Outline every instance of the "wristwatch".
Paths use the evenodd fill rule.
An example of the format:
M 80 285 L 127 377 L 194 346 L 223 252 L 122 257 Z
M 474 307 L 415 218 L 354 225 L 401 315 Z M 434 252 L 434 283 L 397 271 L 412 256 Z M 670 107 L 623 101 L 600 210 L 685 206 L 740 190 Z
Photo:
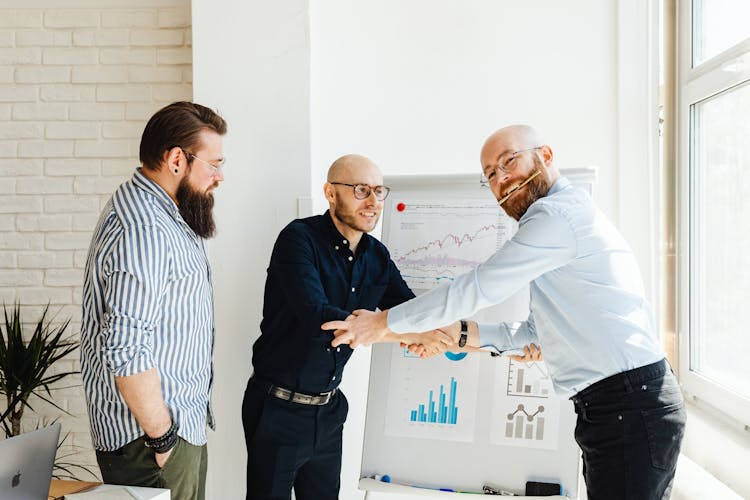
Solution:
M 468 325 L 467 321 L 462 319 L 460 322 L 460 336 L 458 342 L 458 347 L 463 347 L 466 345 L 468 334 Z

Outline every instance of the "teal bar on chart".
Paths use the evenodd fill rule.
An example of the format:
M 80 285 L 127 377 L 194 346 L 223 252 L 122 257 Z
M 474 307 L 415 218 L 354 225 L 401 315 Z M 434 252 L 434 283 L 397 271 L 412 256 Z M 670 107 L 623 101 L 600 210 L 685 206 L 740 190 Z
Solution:
M 458 421 L 458 407 L 456 406 L 457 390 L 457 381 L 451 376 L 449 393 L 446 396 L 444 385 L 439 385 L 439 393 L 437 402 L 434 397 L 434 391 L 430 389 L 426 404 L 419 404 L 418 408 L 410 411 L 409 421 L 414 422 L 421 422 L 443 424 L 456 425 Z M 446 399 L 448 399 L 448 403 L 446 406 Z

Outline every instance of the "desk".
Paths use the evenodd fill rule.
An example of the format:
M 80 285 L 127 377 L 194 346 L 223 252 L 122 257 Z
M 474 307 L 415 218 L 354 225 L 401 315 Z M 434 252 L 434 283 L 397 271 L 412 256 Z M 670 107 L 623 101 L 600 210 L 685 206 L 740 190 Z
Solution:
M 66 494 L 81 492 L 99 485 L 103 483 L 97 482 L 90 482 L 52 479 L 50 486 L 48 500 L 54 500 L 61 499 Z
M 93 494 L 99 492 L 104 493 L 110 490 L 118 490 L 124 487 L 94 482 L 83 482 L 63 480 L 52 480 L 48 499 L 53 500 L 60 500 L 66 495 L 85 492 Z M 137 487 L 129 487 L 132 496 L 145 500 L 170 500 L 170 493 L 168 489 Z

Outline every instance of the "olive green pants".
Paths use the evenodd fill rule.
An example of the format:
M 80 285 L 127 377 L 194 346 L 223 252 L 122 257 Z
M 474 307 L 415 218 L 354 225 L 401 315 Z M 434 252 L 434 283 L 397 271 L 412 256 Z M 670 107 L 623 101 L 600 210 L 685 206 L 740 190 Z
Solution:
M 205 500 L 205 488 L 207 465 L 207 445 L 195 446 L 179 438 L 163 468 L 159 468 L 155 460 L 153 450 L 145 446 L 143 436 L 117 450 L 111 451 L 96 451 L 97 459 L 104 483 L 171 489 L 171 500 Z

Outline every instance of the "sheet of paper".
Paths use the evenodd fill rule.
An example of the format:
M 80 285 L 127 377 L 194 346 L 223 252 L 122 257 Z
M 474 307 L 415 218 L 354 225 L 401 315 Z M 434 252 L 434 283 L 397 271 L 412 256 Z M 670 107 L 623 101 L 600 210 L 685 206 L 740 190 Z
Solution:
M 509 218 L 489 194 L 487 199 L 451 199 L 445 200 L 410 197 L 397 194 L 390 206 L 388 235 L 387 239 L 392 258 L 410 288 L 418 290 L 427 290 L 467 272 L 486 260 L 510 238 L 516 228 L 515 221 Z
M 386 412 L 385 435 L 395 436 L 470 442 L 474 440 L 475 418 L 479 378 L 479 355 L 439 355 L 425 360 L 413 355 L 406 349 L 394 343 L 392 350 L 390 379 Z
M 543 362 L 522 363 L 504 357 L 495 359 L 495 385 L 491 431 L 491 442 L 495 444 L 521 447 L 547 449 L 557 449 L 560 413 L 560 398 L 555 394 L 546 366 Z

